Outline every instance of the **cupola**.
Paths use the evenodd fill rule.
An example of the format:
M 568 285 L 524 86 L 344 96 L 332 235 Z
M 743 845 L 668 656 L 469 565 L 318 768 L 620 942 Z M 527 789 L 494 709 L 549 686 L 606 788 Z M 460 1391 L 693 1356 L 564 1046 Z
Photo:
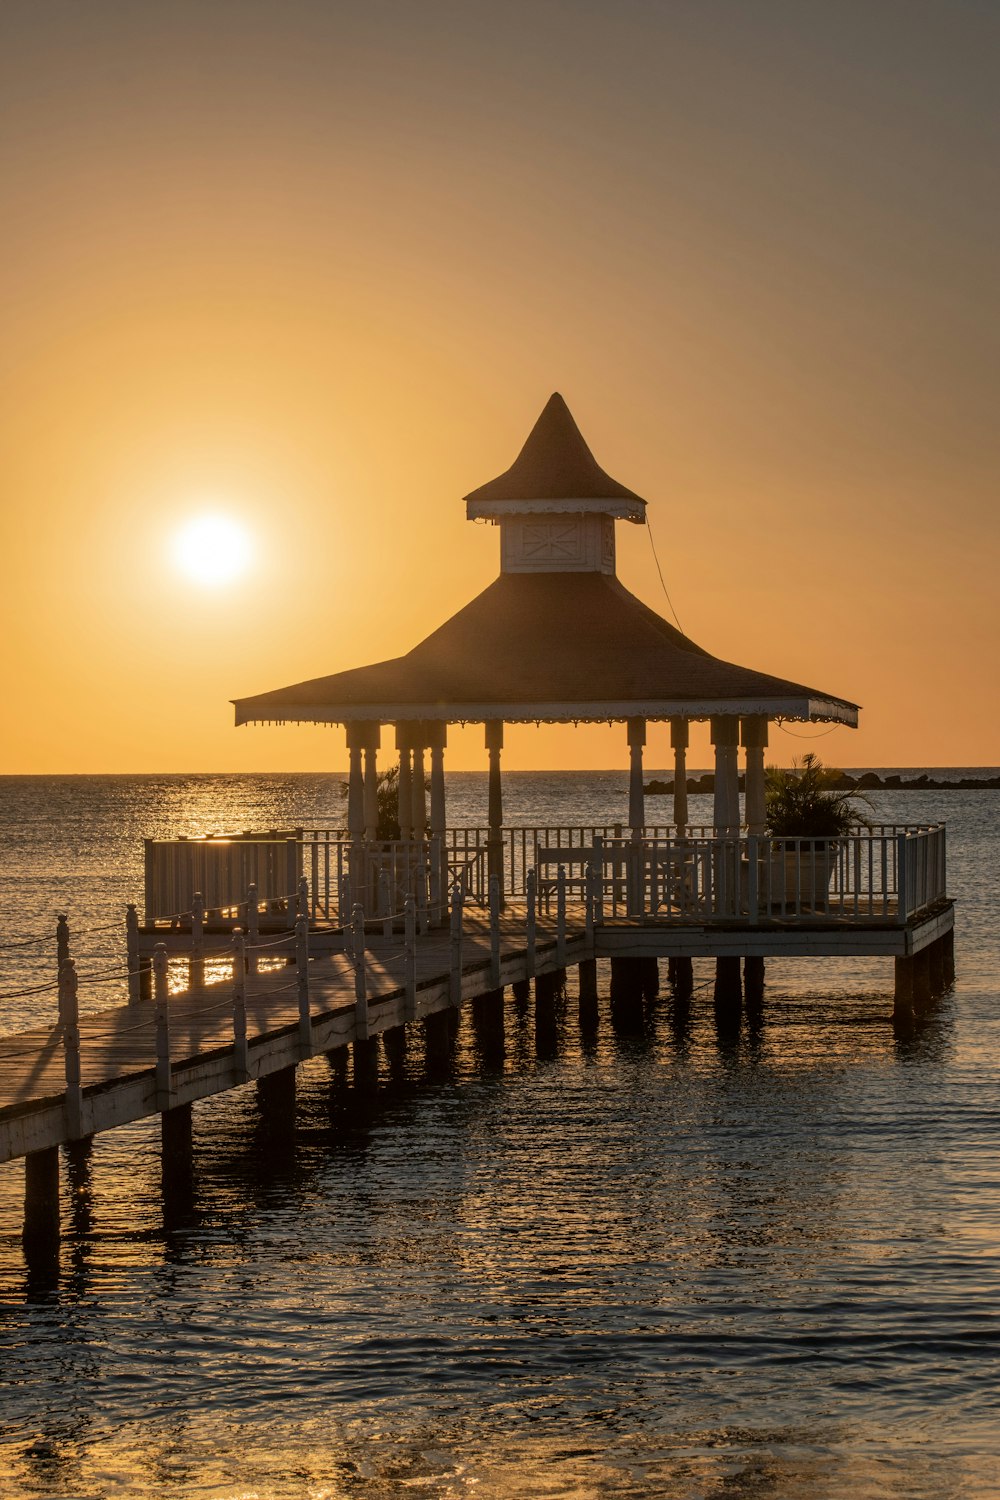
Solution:
M 646 501 L 611 477 L 598 465 L 561 394 L 553 393 L 510 469 L 465 497 L 468 520 L 487 520 L 501 528 L 501 572 L 508 573 L 594 572 L 615 575 L 615 520 L 644 524 Z

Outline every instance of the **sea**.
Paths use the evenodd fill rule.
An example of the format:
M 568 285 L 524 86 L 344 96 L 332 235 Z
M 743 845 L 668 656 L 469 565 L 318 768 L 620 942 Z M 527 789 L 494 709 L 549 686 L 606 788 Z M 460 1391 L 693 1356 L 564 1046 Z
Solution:
M 1000 1496 L 1000 791 L 877 791 L 879 821 L 947 823 L 949 887 L 957 903 L 956 984 L 914 1030 L 893 1028 L 891 960 L 768 961 L 764 1010 L 736 1034 L 716 1028 L 709 963 L 696 962 L 693 1005 L 676 1008 L 665 978 L 640 1030 L 616 1030 L 603 989 L 597 1025 L 580 1028 L 573 975 L 555 1035 L 539 1048 L 530 1007 L 507 1006 L 505 1055 L 484 1054 L 464 1017 L 450 1070 L 428 1072 L 417 1033 L 402 1065 L 361 1091 L 320 1057 L 301 1066 L 295 1135 L 278 1150 L 263 1131 L 252 1085 L 195 1106 L 195 1196 L 182 1213 L 163 1212 L 157 1119 L 97 1136 L 88 1160 L 64 1164 L 59 1277 L 28 1271 L 20 1247 L 24 1163 L 0 1166 L 0 1500 L 386 1500 L 390 1497 L 711 1500 L 953 1500 Z M 0 1033 L 53 1020 L 54 918 L 67 912 L 85 1010 L 120 1002 L 124 903 L 142 900 L 142 838 L 341 822 L 344 808 L 339 775 L 46 776 L 0 778 Z M 628 778 L 617 772 L 505 775 L 505 812 L 510 823 L 624 821 Z M 487 805 L 484 775 L 448 776 L 449 822 L 482 823 Z M 996 768 L 882 768 L 885 774 L 994 775 Z M 668 821 L 668 800 L 649 799 L 649 821 Z M 692 797 L 691 821 L 709 820 L 708 798 Z

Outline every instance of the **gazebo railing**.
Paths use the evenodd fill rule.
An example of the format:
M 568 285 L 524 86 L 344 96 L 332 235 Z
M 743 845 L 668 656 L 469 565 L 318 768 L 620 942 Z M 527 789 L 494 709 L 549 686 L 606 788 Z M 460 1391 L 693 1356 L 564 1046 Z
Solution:
M 653 825 L 635 842 L 621 824 L 541 824 L 504 828 L 500 847 L 503 894 L 508 898 L 524 898 L 527 872 L 534 868 L 542 910 L 555 893 L 561 866 L 569 899 L 584 900 L 590 866 L 597 866 L 603 907 L 610 916 L 637 915 L 668 921 L 781 919 L 805 915 L 887 921 L 902 920 L 945 893 L 945 829 L 934 825 L 874 825 L 815 849 L 811 841 L 722 837 L 700 824 L 679 834 L 672 825 Z M 428 905 L 440 905 L 456 880 L 469 905 L 487 905 L 490 868 L 489 830 L 475 826 L 448 829 L 443 838 L 368 842 L 353 846 L 341 830 L 315 829 L 228 838 L 146 841 L 146 920 L 185 917 L 199 892 L 206 910 L 229 911 L 245 901 L 248 888 L 255 885 L 264 912 L 292 912 L 300 878 L 307 878 L 311 919 L 340 925 L 357 899 L 378 916 L 401 911 L 406 894 L 422 892 Z

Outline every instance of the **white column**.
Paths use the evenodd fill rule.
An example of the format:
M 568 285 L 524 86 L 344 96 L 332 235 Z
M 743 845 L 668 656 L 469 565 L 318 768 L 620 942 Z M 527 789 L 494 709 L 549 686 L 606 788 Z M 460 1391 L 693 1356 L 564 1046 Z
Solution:
M 685 834 L 688 822 L 687 767 L 686 760 L 689 741 L 689 720 L 677 717 L 670 720 L 671 742 L 674 753 L 674 773 L 673 820 L 679 837 Z
M 498 877 L 502 893 L 503 887 L 503 821 L 501 767 L 501 754 L 503 743 L 503 720 L 485 721 L 485 741 L 489 762 L 488 799 L 488 875 Z
M 399 757 L 398 802 L 398 819 L 400 826 L 400 838 L 407 841 L 412 835 L 412 797 L 411 754 L 408 735 L 408 725 L 397 724 L 395 734 L 396 746 Z
M 371 842 L 378 838 L 378 786 L 377 753 L 380 743 L 380 731 L 381 727 L 379 723 L 370 723 L 365 726 L 366 734 L 364 745 L 365 766 L 364 773 L 364 812 L 365 838 Z
M 348 815 L 348 831 L 352 841 L 363 839 L 365 828 L 364 797 L 364 787 L 362 767 L 362 750 L 364 729 L 363 725 L 353 723 L 347 725 L 347 746 L 349 754 Z
M 643 760 L 643 750 L 646 734 L 646 722 L 644 718 L 630 718 L 627 722 L 628 741 L 630 753 L 629 804 L 629 823 L 632 834 L 641 834 L 645 822 Z
M 446 829 L 446 805 L 444 767 L 444 753 L 446 746 L 447 727 L 444 722 L 426 725 L 430 754 L 430 830 L 432 835 L 440 835 L 443 845 Z
M 768 720 L 762 716 L 755 716 L 741 720 L 741 740 L 745 753 L 745 818 L 748 834 L 762 836 L 765 826 L 765 774 L 764 765 L 765 751 L 768 741 Z
M 427 817 L 425 786 L 424 737 L 424 725 L 415 723 L 412 730 L 413 766 L 411 789 L 411 809 L 412 835 L 414 839 L 423 839 L 426 835 Z
M 714 821 L 716 835 L 734 837 L 738 836 L 740 823 L 739 811 L 738 764 L 739 719 L 734 716 L 725 715 L 711 718 L 711 736 L 715 751 Z

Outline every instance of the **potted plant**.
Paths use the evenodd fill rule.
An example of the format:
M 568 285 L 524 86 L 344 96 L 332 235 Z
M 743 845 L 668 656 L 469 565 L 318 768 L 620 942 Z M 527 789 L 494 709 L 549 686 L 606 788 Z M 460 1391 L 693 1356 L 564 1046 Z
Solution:
M 765 808 L 765 830 L 773 841 L 770 865 L 771 902 L 811 907 L 825 903 L 836 861 L 838 842 L 858 827 L 871 826 L 848 791 L 838 788 L 842 773 L 824 766 L 815 753 L 808 752 L 788 770 L 772 766 L 766 769 Z M 857 793 L 862 801 L 872 806 L 868 798 Z

